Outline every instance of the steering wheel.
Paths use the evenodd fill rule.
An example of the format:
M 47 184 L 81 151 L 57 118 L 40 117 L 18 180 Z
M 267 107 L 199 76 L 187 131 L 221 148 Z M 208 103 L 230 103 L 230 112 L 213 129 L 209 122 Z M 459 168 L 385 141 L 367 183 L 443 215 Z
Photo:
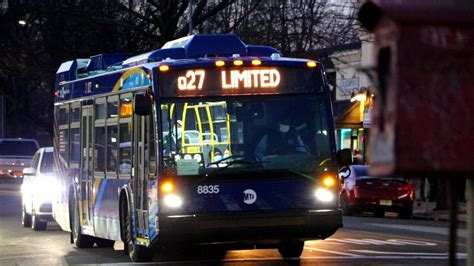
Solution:
M 277 154 L 282 151 L 286 149 L 292 148 L 291 149 L 292 152 L 301 153 L 308 153 L 308 149 L 305 145 L 291 144 L 286 144 L 281 146 L 280 146 L 273 149 L 271 153 L 272 154 Z M 299 148 L 303 148 L 304 150 L 305 151 L 300 151 L 296 150 Z

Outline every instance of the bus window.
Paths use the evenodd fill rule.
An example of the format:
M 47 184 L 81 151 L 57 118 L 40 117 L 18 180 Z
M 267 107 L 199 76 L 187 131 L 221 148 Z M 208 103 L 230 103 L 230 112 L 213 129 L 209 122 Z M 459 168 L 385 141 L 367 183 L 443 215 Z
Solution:
M 101 119 L 105 119 L 106 117 L 106 104 L 104 103 L 97 104 L 96 102 L 95 109 L 95 118 L 96 120 Z
M 108 126 L 107 127 L 107 156 L 106 160 L 107 164 L 107 171 L 108 175 L 112 175 L 112 177 L 116 177 L 117 167 L 117 162 L 118 152 L 117 148 L 118 140 L 118 129 L 117 125 L 110 125 Z
M 79 167 L 80 153 L 80 135 L 79 128 L 72 128 L 70 133 L 71 152 L 71 156 L 70 163 L 71 167 Z
M 131 149 L 131 143 L 132 125 L 131 121 L 129 122 L 120 124 L 119 145 L 119 174 L 126 176 L 129 178 L 131 177 L 132 160 Z
M 118 116 L 118 96 L 112 96 L 108 98 L 107 103 L 107 117 L 108 119 L 113 118 L 117 118 Z
M 101 125 L 103 126 L 96 126 L 95 129 L 95 142 L 94 155 L 95 161 L 94 166 L 95 172 L 97 172 L 101 178 L 102 176 L 103 178 L 103 174 L 105 171 L 105 145 L 106 131 L 105 126 Z
M 72 109 L 70 117 L 71 121 L 71 123 L 81 122 L 80 121 L 80 107 L 78 106 L 70 108 Z
M 70 104 L 66 104 L 60 108 L 58 112 L 59 112 L 59 144 L 59 151 L 60 157 L 66 165 L 69 159 L 69 144 L 68 146 L 69 140 L 69 113 L 68 109 Z

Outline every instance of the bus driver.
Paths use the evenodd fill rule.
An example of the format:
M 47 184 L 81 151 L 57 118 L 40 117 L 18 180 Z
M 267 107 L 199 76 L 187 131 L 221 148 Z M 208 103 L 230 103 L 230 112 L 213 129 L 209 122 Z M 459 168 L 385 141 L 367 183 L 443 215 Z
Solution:
M 285 115 L 281 116 L 277 124 L 277 128 L 274 128 L 264 135 L 256 147 L 255 154 L 258 158 L 262 158 L 264 156 L 273 155 L 290 154 L 294 152 L 303 153 L 309 153 L 301 138 L 294 129 L 290 127 L 291 121 L 289 116 Z

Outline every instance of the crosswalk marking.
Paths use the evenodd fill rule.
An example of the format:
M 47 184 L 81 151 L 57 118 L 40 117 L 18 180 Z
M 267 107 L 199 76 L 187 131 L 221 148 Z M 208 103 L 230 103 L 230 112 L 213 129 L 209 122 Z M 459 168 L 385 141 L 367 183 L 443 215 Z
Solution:
M 315 251 L 328 253 L 333 254 L 342 255 L 350 257 L 360 257 L 361 255 L 354 254 L 343 252 L 329 250 L 317 248 L 309 247 L 305 247 L 305 249 Z
M 406 239 L 387 239 L 383 240 L 377 239 L 371 239 L 363 238 L 365 239 L 345 238 L 331 238 L 323 241 L 322 244 L 332 244 L 331 242 L 360 245 L 369 245 L 382 246 L 386 245 L 395 246 L 436 246 L 439 244 L 425 241 Z

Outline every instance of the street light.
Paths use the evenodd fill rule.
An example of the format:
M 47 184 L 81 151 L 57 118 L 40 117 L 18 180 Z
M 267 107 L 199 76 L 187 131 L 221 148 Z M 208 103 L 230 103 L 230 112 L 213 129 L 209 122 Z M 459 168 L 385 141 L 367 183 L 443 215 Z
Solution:
M 19 25 L 24 26 L 26 25 L 26 21 L 24 20 L 19 20 L 18 23 Z
M 354 93 L 352 93 L 350 101 L 352 102 L 357 101 L 361 102 L 366 100 L 367 98 L 367 94 L 364 90 L 363 92 L 360 92 L 356 94 Z

